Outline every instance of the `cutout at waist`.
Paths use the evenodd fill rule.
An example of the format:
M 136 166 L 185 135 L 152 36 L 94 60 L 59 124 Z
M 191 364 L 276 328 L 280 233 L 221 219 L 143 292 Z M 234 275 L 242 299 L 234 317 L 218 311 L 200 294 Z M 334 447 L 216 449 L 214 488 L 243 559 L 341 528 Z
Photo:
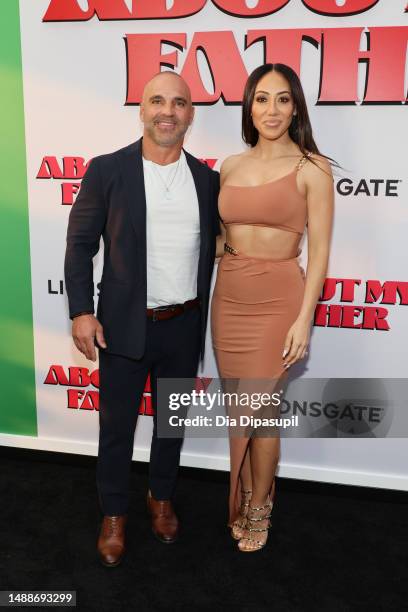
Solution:
M 247 254 L 233 247 L 229 243 L 225 242 L 224 245 L 224 252 L 235 257 L 242 257 L 250 259 L 257 259 L 261 261 L 277 262 L 283 262 L 296 261 L 300 255 L 302 251 L 299 247 L 295 256 L 284 258 L 262 257 L 258 257 Z

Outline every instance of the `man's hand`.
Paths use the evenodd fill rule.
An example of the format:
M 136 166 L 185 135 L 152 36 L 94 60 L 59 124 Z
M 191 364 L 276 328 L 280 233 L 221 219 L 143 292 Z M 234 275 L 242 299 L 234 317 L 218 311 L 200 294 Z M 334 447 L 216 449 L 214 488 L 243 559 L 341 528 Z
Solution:
M 84 314 L 78 316 L 73 319 L 72 330 L 72 334 L 74 342 L 79 351 L 83 353 L 89 360 L 96 361 L 95 337 L 100 347 L 107 348 L 107 347 L 103 333 L 103 327 L 94 315 L 90 314 Z

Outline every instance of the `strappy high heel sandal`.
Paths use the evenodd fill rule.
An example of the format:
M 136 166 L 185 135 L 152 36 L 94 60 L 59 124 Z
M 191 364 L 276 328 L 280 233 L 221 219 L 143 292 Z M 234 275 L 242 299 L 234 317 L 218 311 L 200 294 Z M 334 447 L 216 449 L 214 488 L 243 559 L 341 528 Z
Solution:
M 240 540 L 243 536 L 243 532 L 246 526 L 246 519 L 248 511 L 250 498 L 251 498 L 252 492 L 251 490 L 241 490 L 241 502 L 239 512 L 239 518 L 235 520 L 232 525 L 231 532 L 232 537 L 236 540 Z
M 253 534 L 268 532 L 271 525 L 270 519 L 273 506 L 271 499 L 267 504 L 259 507 L 253 507 L 249 505 L 246 520 L 245 532 L 248 532 L 248 536 L 242 537 L 238 543 L 238 547 L 241 552 L 254 552 L 262 549 L 265 545 L 267 541 L 267 537 L 264 542 L 258 539 Z M 253 516 L 253 512 L 258 512 L 266 509 L 266 514 L 259 516 Z M 266 527 L 257 527 L 256 525 L 262 521 L 267 521 Z M 248 547 L 246 547 L 246 543 L 250 543 Z

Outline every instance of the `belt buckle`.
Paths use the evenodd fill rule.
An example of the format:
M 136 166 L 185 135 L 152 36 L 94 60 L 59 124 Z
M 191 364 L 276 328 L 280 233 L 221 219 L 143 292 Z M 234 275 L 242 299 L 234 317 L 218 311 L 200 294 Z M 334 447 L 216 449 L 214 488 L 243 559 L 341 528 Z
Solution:
M 153 309 L 152 318 L 153 322 L 155 322 L 160 319 L 157 318 L 156 313 L 168 311 L 174 312 L 176 310 L 177 306 L 178 305 L 169 305 L 167 306 L 163 306 L 157 307 Z
M 153 308 L 152 317 L 153 322 L 155 322 L 158 320 L 157 313 L 167 310 L 168 307 L 167 306 L 163 306 L 159 307 Z

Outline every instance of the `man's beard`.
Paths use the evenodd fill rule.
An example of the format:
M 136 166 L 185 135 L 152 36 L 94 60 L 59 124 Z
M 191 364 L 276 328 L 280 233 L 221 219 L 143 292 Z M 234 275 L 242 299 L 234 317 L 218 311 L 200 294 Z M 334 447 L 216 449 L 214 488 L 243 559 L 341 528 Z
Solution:
M 186 131 L 187 133 L 188 125 L 177 123 L 175 122 L 176 127 L 176 131 L 170 134 L 160 134 L 155 128 L 155 123 L 158 119 L 153 120 L 144 124 L 144 128 L 150 137 L 156 145 L 163 146 L 172 146 L 179 143 L 183 142 Z

